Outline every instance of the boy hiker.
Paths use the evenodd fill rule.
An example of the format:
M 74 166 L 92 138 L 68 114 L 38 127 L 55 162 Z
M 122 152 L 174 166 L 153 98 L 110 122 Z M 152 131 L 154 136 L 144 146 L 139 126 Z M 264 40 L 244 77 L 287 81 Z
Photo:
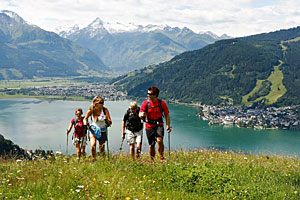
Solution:
M 81 108 L 79 108 L 75 110 L 75 112 L 76 118 L 73 118 L 71 121 L 69 128 L 67 129 L 66 134 L 68 135 L 74 124 L 74 134 L 72 138 L 73 138 L 73 143 L 76 147 L 77 151 L 77 155 L 79 159 L 80 155 L 85 155 L 85 148 L 87 144 L 86 130 L 86 126 L 84 126 L 83 122 L 83 118 L 82 116 L 83 112 Z
M 137 143 L 137 151 L 136 158 L 139 159 L 140 157 L 142 143 L 143 127 L 143 123 L 139 117 L 139 112 L 140 108 L 138 107 L 136 102 L 131 102 L 129 106 L 129 108 L 126 112 L 123 118 L 122 127 L 122 140 L 126 139 L 125 138 L 126 133 L 128 142 L 130 145 L 130 153 L 133 160 L 135 160 L 135 143 Z M 125 130 L 126 127 L 126 132 Z
M 159 93 L 159 89 L 153 86 L 148 88 L 147 97 L 148 95 L 148 100 L 145 100 L 142 104 L 140 110 L 139 116 L 140 118 L 144 118 L 146 123 L 146 133 L 149 145 L 150 162 L 154 162 L 155 152 L 155 144 L 157 141 L 158 145 L 158 150 L 160 157 L 160 161 L 164 163 L 164 145 L 163 140 L 164 134 L 164 130 L 163 113 L 166 119 L 166 127 L 169 134 L 172 130 L 170 126 L 170 119 L 168 107 L 164 101 L 158 98 Z

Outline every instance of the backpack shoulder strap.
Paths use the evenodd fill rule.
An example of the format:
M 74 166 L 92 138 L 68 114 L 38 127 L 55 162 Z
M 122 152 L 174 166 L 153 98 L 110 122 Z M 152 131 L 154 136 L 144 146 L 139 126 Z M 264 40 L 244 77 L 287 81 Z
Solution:
M 148 113 L 148 109 L 150 105 L 149 99 L 148 101 L 147 99 L 147 103 L 145 111 L 146 115 Z
M 76 118 L 73 118 L 74 120 L 73 124 L 76 125 L 77 121 Z
M 159 100 L 158 105 L 161 113 L 164 118 L 164 114 L 161 103 L 161 99 L 157 99 Z
M 106 115 L 105 107 L 103 105 L 103 109 L 101 110 L 103 110 L 103 114 Z

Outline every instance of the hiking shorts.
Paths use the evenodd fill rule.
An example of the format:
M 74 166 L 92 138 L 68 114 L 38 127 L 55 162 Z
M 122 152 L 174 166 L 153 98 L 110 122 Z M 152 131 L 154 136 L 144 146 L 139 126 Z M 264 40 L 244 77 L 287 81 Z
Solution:
M 91 133 L 90 132 L 90 137 L 92 134 L 94 138 L 95 137 L 97 141 L 102 142 L 100 143 L 105 143 L 107 140 L 107 132 L 101 132 L 100 137 L 98 138 L 96 138 L 96 135 Z
M 159 126 L 152 127 L 148 129 L 146 129 L 146 133 L 149 145 L 155 145 L 157 137 L 159 137 L 163 138 L 164 136 L 164 127 L 163 125 L 159 125 Z
M 73 144 L 76 145 L 81 143 L 82 141 L 82 146 L 87 146 L 87 137 L 86 136 L 80 137 L 75 137 L 74 135 L 73 140 Z
M 125 132 L 127 136 L 127 140 L 128 144 L 130 144 L 141 143 L 142 141 L 143 130 L 141 130 L 137 132 L 133 132 L 127 129 L 126 130 Z

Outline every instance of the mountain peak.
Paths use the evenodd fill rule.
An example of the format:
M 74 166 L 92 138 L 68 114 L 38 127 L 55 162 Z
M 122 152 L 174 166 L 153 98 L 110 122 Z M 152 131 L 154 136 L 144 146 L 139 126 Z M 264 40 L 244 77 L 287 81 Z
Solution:
M 0 16 L 1 14 L 5 15 L 11 19 L 12 19 L 17 22 L 19 23 L 26 24 L 26 21 L 17 14 L 15 12 L 7 10 L 1 10 L 0 12 Z
M 87 26 L 103 26 L 104 22 L 98 17 L 93 21 L 92 22 L 92 23 Z

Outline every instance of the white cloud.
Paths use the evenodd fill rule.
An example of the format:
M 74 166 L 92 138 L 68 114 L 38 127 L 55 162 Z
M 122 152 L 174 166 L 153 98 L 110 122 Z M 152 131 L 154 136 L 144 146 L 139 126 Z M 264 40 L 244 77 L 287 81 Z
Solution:
M 232 36 L 241 36 L 273 31 L 298 26 L 300 21 L 300 13 L 298 10 L 300 2 L 293 0 L 212 0 L 129 0 L 43 0 L 37 1 L 33 0 L 1 0 L 0 5 L 0 10 L 5 9 L 14 11 L 30 23 L 35 24 L 46 30 L 54 31 L 57 26 L 71 26 L 75 24 L 79 24 L 85 26 L 92 22 L 97 16 L 105 21 L 128 23 L 131 22 L 144 25 L 151 24 L 167 24 L 171 26 L 188 27 L 196 32 L 205 31 L 211 31 L 219 35 L 225 33 Z

